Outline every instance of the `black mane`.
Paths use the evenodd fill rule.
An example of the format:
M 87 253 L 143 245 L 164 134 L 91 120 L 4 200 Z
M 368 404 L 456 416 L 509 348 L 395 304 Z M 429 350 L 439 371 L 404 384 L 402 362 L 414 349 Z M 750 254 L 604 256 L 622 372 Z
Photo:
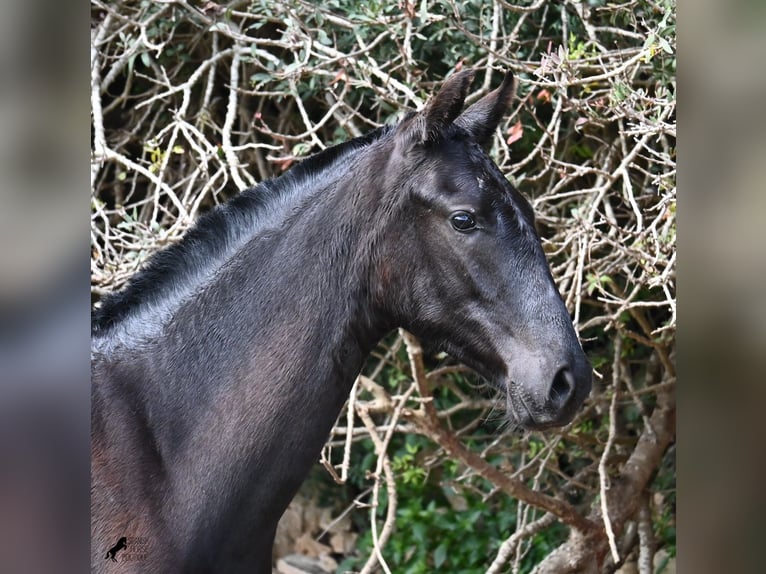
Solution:
M 291 190 L 298 190 L 303 186 L 297 185 L 307 178 L 320 174 L 348 154 L 367 146 L 391 131 L 392 126 L 384 126 L 354 139 L 335 145 L 305 159 L 280 176 L 263 182 L 242 192 L 227 202 L 214 208 L 200 217 L 178 242 L 153 254 L 122 290 L 106 295 L 92 311 L 91 330 L 92 335 L 101 335 L 123 320 L 146 301 L 157 298 L 180 281 L 187 280 L 194 274 L 196 265 L 211 261 L 218 261 L 225 255 L 230 244 L 244 232 L 251 234 L 270 222 L 262 216 L 265 209 Z

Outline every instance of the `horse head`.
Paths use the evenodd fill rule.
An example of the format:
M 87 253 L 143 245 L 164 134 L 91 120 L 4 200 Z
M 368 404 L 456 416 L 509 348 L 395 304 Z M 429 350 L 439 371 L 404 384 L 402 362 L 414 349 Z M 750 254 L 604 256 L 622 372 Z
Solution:
M 381 246 L 376 281 L 377 299 L 394 320 L 430 346 L 444 350 L 471 367 L 506 393 L 509 417 L 515 424 L 532 430 L 568 424 L 590 391 L 592 370 L 553 279 L 535 227 L 533 208 L 503 175 L 485 151 L 515 92 L 514 78 L 509 72 L 500 86 L 463 111 L 473 71 L 455 73 L 421 111 L 407 117 L 395 128 L 385 174 L 396 174 L 384 184 L 397 198 L 386 219 L 387 232 Z

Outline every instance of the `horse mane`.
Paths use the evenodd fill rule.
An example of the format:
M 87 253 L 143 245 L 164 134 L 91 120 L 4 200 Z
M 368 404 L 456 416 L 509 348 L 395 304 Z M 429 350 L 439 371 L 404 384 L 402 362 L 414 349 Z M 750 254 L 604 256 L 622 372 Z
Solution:
M 203 214 L 179 241 L 153 254 L 131 278 L 123 289 L 106 295 L 92 311 L 91 332 L 93 336 L 102 336 L 148 302 L 159 300 L 169 292 L 188 290 L 205 278 L 207 269 L 217 269 L 248 239 L 275 224 L 273 208 L 277 208 L 312 188 L 310 181 L 352 154 L 368 146 L 393 130 L 393 126 L 384 126 L 354 139 L 335 145 L 305 159 L 283 174 L 245 190 L 228 201 Z

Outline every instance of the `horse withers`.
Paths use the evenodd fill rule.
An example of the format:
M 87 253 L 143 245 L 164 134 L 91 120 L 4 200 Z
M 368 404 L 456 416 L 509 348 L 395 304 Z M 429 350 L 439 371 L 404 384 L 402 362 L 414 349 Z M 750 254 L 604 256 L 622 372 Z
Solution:
M 202 217 L 180 242 L 154 255 L 123 291 L 110 295 L 94 313 L 92 345 L 92 569 L 108 571 L 104 553 L 120 536 L 146 541 L 139 560 L 124 563 L 120 572 L 270 572 L 273 537 L 280 517 L 316 459 L 368 353 L 392 329 L 403 327 L 432 347 L 445 350 L 506 392 L 508 418 L 523 429 L 543 429 L 568 423 L 591 390 L 591 369 L 550 273 L 535 227 L 531 206 L 506 179 L 484 150 L 512 100 L 515 81 L 510 73 L 496 90 L 462 111 L 474 72 L 464 71 L 451 76 L 421 112 L 408 114 L 402 121 L 316 154 L 280 177 L 246 191 Z

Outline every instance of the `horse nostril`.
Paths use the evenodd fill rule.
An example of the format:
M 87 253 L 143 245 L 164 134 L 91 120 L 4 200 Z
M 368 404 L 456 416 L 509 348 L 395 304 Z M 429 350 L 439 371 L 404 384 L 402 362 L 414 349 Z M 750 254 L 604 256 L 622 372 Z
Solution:
M 550 388 L 549 397 L 552 406 L 556 409 L 562 409 L 569 401 L 574 392 L 575 386 L 575 381 L 574 376 L 567 366 L 559 369 L 554 378 Z

